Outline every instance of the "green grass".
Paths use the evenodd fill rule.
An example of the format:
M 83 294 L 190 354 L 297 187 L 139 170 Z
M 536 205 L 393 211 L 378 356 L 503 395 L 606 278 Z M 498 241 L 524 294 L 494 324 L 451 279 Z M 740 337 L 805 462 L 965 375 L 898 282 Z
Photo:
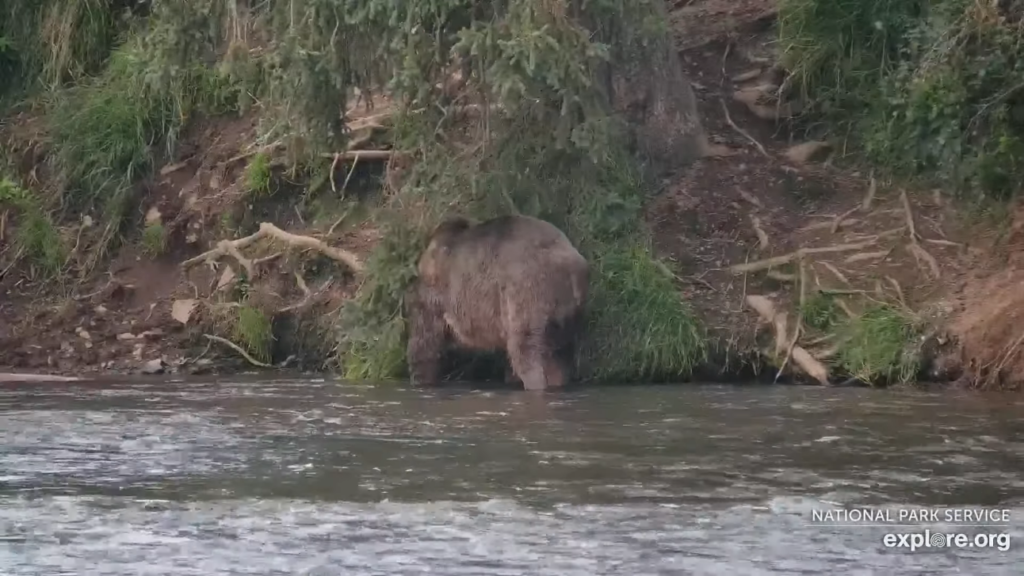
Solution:
M 157 257 L 163 255 L 167 248 L 167 233 L 165 227 L 159 223 L 152 223 L 145 226 L 143 230 L 141 241 L 141 246 L 144 253 L 150 257 Z
M 49 215 L 44 211 L 38 198 L 29 190 L 20 186 L 9 178 L 0 178 L 0 206 L 12 207 L 16 212 L 14 236 L 14 244 L 30 264 L 36 266 L 45 277 L 51 277 L 59 273 L 64 263 L 66 249 L 59 233 Z
M 226 96 L 233 88 L 228 79 L 200 64 L 181 70 L 170 80 L 158 82 L 153 68 L 156 64 L 144 50 L 145 45 L 138 37 L 114 51 L 102 74 L 52 96 L 48 116 L 56 168 L 64 188 L 63 207 L 72 212 L 98 211 L 106 229 L 101 248 L 106 249 L 116 241 L 132 205 L 134 184 L 151 171 L 157 156 L 168 156 L 176 144 L 178 135 L 193 114 L 198 112 L 223 113 L 231 111 L 231 99 Z
M 707 356 L 707 337 L 691 309 L 682 299 L 671 272 L 642 245 L 610 247 L 592 258 L 591 298 L 588 313 L 589 320 L 579 360 L 580 373 L 584 378 L 602 381 L 633 381 L 686 378 Z
M 39 0 L 32 2 L 8 2 L 0 5 L 0 79 L 0 102 L 42 89 L 54 89 L 84 79 L 102 68 L 123 29 L 123 22 L 110 0 Z
M 238 306 L 236 321 L 233 328 L 233 339 L 244 349 L 256 359 L 262 362 L 270 362 L 274 337 L 271 319 L 260 309 L 246 305 Z
M 878 383 L 903 384 L 913 382 L 920 370 L 920 331 L 913 318 L 895 307 L 880 304 L 868 308 L 859 316 L 844 323 L 837 331 L 841 342 L 835 364 L 845 372 L 862 381 L 873 384 Z
M 1019 89 L 1024 81 L 1024 38 L 1017 22 L 994 3 L 983 3 L 972 0 L 781 0 L 780 5 L 780 37 L 786 66 L 793 72 L 793 82 L 808 105 L 804 123 L 821 122 L 880 167 L 896 175 L 946 187 L 973 202 L 990 198 L 1006 199 L 1019 193 L 1024 176 L 1024 93 Z
M 253 194 L 257 196 L 266 196 L 271 195 L 272 177 L 269 154 L 259 152 L 253 156 L 246 168 L 245 175 L 245 180 L 246 188 Z
M 816 292 L 805 299 L 801 311 L 803 322 L 808 326 L 816 330 L 827 332 L 834 328 L 840 321 L 842 317 L 842 312 L 836 304 L 832 296 L 822 292 Z

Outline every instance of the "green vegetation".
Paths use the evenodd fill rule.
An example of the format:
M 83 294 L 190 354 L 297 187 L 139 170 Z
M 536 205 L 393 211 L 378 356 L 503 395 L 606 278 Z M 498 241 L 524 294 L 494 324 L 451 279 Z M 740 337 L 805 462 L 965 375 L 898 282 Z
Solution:
M 872 161 L 903 177 L 928 177 L 953 187 L 973 200 L 981 198 L 1006 198 L 1019 192 L 1024 173 L 1024 10 L 1018 2 L 978 2 L 971 0 L 780 0 L 780 27 L 786 65 L 793 73 L 793 82 L 807 102 L 811 118 L 826 121 L 860 147 Z
M 873 301 L 857 316 L 850 318 L 836 302 L 836 297 L 830 293 L 818 291 L 806 298 L 801 309 L 801 318 L 805 327 L 835 344 L 835 356 L 828 362 L 836 373 L 870 384 L 904 384 L 913 382 L 919 373 L 922 331 L 917 318 L 903 308 Z
M 151 258 L 163 255 L 167 247 L 167 233 L 165 227 L 160 223 L 155 222 L 146 225 L 143 231 L 141 241 L 141 246 L 144 253 Z
M 446 213 L 457 211 L 480 219 L 515 212 L 545 217 L 565 230 L 594 264 L 591 324 L 580 362 L 588 378 L 613 379 L 685 378 L 706 353 L 703 331 L 676 289 L 673 272 L 653 257 L 640 212 L 648 184 L 641 165 L 626 149 L 628 139 L 604 89 L 613 67 L 643 60 L 666 42 L 662 0 L 508 0 L 483 4 L 469 0 L 387 2 L 382 0 L 300 0 L 253 3 L 161 2 L 120 13 L 122 3 L 100 0 L 46 0 L 29 9 L 12 2 L 0 10 L 0 65 L 17 79 L 5 94 L 29 94 L 44 104 L 60 195 L 50 202 L 63 215 L 100 210 L 101 224 L 92 264 L 117 240 L 134 209 L 136 184 L 172 152 L 179 134 L 196 115 L 244 111 L 258 101 L 265 140 L 283 143 L 293 164 L 320 165 L 322 154 L 344 149 L 348 139 L 342 114 L 357 87 L 365 96 L 386 90 L 397 110 L 387 121 L 398 149 L 416 158 L 400 188 L 377 200 L 369 218 L 382 229 L 384 238 L 369 260 L 367 278 L 338 315 L 336 361 L 347 377 L 398 378 L 405 373 L 403 295 L 415 276 L 415 261 L 427 233 Z M 268 315 L 242 303 L 231 335 L 256 358 L 269 360 L 273 325 Z M 255 196 L 267 196 L 272 190 L 269 155 L 260 153 L 247 166 L 244 183 Z M 467 86 L 454 98 L 436 88 L 460 69 Z M 163 250 L 164 232 L 149 226 L 142 235 L 145 250 Z
M 236 308 L 237 314 L 232 331 L 234 339 L 237 343 L 258 361 L 269 362 L 271 358 L 272 347 L 274 340 L 272 322 L 264 312 L 255 307 L 242 304 Z
M 848 321 L 839 327 L 838 333 L 841 339 L 841 343 L 836 364 L 846 373 L 867 383 L 909 383 L 914 381 L 920 371 L 920 338 L 921 332 L 914 319 L 904 312 L 892 306 L 878 304 L 869 308 L 855 318 Z
M 15 227 L 13 244 L 17 252 L 23 256 L 46 277 L 51 277 L 60 272 L 65 258 L 65 250 L 61 236 L 47 213 L 43 210 L 34 194 L 8 178 L 0 178 L 0 207 L 13 209 L 16 213 L 17 222 Z
M 0 102 L 36 85 L 53 88 L 82 79 L 101 69 L 119 33 L 119 16 L 113 9 L 111 0 L 40 0 L 35 2 L 7 2 L 0 9 L 0 76 L 5 80 L 0 86 Z
M 260 196 L 271 194 L 272 177 L 270 165 L 270 157 L 266 153 L 260 152 L 253 156 L 246 168 L 245 177 L 247 189 L 255 195 Z
M 823 292 L 816 292 L 804 301 L 800 312 L 803 322 L 810 328 L 823 332 L 829 332 L 839 323 L 842 316 L 842 312 L 831 295 Z

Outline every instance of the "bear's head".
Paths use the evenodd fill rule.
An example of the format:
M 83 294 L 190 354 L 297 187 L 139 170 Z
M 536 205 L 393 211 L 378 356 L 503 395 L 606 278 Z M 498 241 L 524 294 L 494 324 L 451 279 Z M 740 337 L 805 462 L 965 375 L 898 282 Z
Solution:
M 418 267 L 418 273 L 421 280 L 429 285 L 436 286 L 443 271 L 449 268 L 447 261 L 451 254 L 451 250 L 461 234 L 470 228 L 472 224 L 468 219 L 461 217 L 450 217 L 441 222 L 430 235 L 427 246 L 419 260 Z

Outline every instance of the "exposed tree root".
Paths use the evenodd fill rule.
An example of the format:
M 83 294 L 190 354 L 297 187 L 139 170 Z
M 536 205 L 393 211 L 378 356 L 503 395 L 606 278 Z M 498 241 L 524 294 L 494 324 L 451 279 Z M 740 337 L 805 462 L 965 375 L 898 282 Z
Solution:
M 800 263 L 799 288 L 800 287 L 797 325 L 794 331 L 793 336 L 788 347 L 786 355 L 779 369 L 776 374 L 775 380 L 776 382 L 787 366 L 795 348 L 798 340 L 803 331 L 803 313 L 805 301 L 806 283 L 806 273 L 804 263 L 801 259 Z
M 769 247 L 769 237 L 762 227 L 760 219 L 756 216 L 750 215 L 751 222 L 755 232 L 759 240 L 758 249 L 759 251 L 763 251 Z
M 861 209 L 866 212 L 871 209 L 871 206 L 877 191 L 877 182 L 872 172 L 870 178 L 870 182 L 868 190 L 863 200 L 862 199 Z
M 883 259 L 891 253 L 891 249 L 881 251 L 865 252 L 852 255 L 847 258 L 843 263 L 850 264 L 866 260 L 879 259 Z
M 905 214 L 909 238 L 909 250 L 913 254 L 919 265 L 923 262 L 927 264 L 935 278 L 938 279 L 941 275 L 941 271 L 936 259 L 922 247 L 919 243 L 911 207 L 907 196 L 905 190 L 901 190 L 901 194 L 900 198 Z
M 329 278 L 318 290 L 314 291 L 310 290 L 302 276 L 297 271 L 295 274 L 296 281 L 304 296 L 299 302 L 284 307 L 279 309 L 278 313 L 285 313 L 303 309 L 309 305 L 317 298 L 326 292 L 330 288 L 333 283 L 333 278 Z
M 243 349 L 229 340 L 218 336 L 207 334 L 202 335 L 209 340 L 223 344 L 229 347 L 241 355 L 246 361 L 255 366 L 266 368 L 270 367 L 273 365 L 259 361 L 254 358 Z
M 764 205 L 761 200 L 754 196 L 748 192 L 741 188 L 737 187 L 736 189 L 738 194 L 745 200 L 756 207 L 760 209 L 764 209 Z
M 740 273 L 758 271 L 767 269 L 786 264 L 812 254 L 829 253 L 848 251 L 859 250 L 869 247 L 875 243 L 875 240 L 863 242 L 820 247 L 803 248 L 791 253 L 761 260 L 732 266 L 730 270 L 735 273 Z
M 851 283 L 843 273 L 836 267 L 830 263 L 826 262 L 821 262 L 821 264 L 833 274 L 837 278 L 842 282 L 847 285 L 851 285 Z
M 368 161 L 382 161 L 391 159 L 393 156 L 402 155 L 402 153 L 392 150 L 349 150 L 345 152 L 321 154 L 325 158 L 330 158 L 336 161 L 349 161 L 353 160 Z
M 265 238 L 269 238 L 280 241 L 297 248 L 314 250 L 345 265 L 353 271 L 359 273 L 364 270 L 364 266 L 356 255 L 343 249 L 331 246 L 316 238 L 289 233 L 270 223 L 265 222 L 260 224 L 259 231 L 251 235 L 233 240 L 221 240 L 216 247 L 182 263 L 183 268 L 187 268 L 200 262 L 213 262 L 226 255 L 234 257 L 253 277 L 253 262 L 245 258 L 240 251 L 257 241 Z
M 752 136 L 737 125 L 732 119 L 724 100 L 720 102 L 724 113 L 725 120 L 734 131 L 741 135 L 754 144 L 761 153 L 766 157 L 770 158 L 770 155 L 761 143 Z
M 748 295 L 745 302 L 760 315 L 762 319 L 775 327 L 776 349 L 779 350 L 778 346 L 780 342 L 785 346 L 787 339 L 787 329 L 785 319 L 785 314 L 779 314 L 774 305 L 767 297 L 759 295 Z M 791 356 L 794 363 L 807 374 L 824 385 L 830 385 L 828 369 L 804 348 L 798 345 L 795 338 L 792 342 L 792 349 Z

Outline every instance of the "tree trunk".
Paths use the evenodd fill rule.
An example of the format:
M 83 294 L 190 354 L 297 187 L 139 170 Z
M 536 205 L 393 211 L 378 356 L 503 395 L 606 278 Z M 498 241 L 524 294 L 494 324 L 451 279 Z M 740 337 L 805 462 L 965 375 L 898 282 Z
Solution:
M 685 77 L 669 31 L 660 38 L 649 38 L 645 46 L 634 41 L 615 56 L 609 72 L 612 108 L 629 122 L 635 148 L 659 172 L 685 167 L 707 152 L 707 140 L 698 115 L 695 96 L 689 79 Z M 660 21 L 668 22 L 668 11 L 664 2 L 654 2 Z

